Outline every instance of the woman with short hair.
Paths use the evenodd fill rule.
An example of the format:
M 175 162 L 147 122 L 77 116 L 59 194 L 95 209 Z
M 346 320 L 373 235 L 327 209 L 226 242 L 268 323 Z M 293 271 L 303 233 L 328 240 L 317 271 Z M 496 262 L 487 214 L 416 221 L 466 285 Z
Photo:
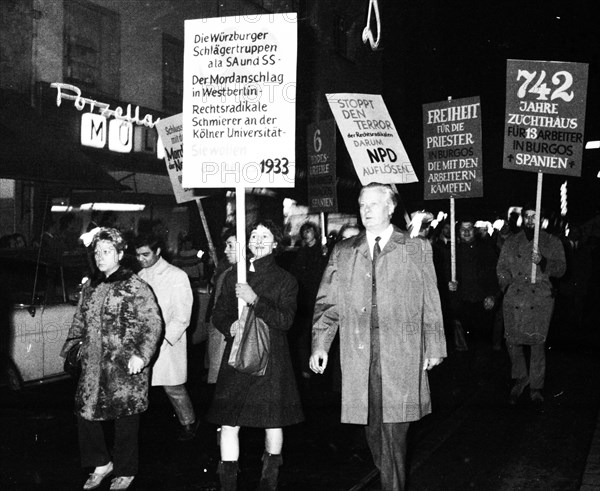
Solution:
M 138 441 L 139 417 L 148 407 L 149 366 L 162 334 L 162 322 L 158 305 L 150 287 L 131 271 L 120 265 L 127 245 L 118 230 L 111 228 L 100 228 L 95 234 L 91 244 L 98 273 L 84 285 L 76 312 L 62 353 L 64 357 L 74 344 L 81 342 L 81 371 L 75 397 L 75 411 L 78 421 L 80 453 L 83 467 L 96 467 L 83 486 L 84 490 L 97 489 L 108 475 L 113 474 L 110 490 L 128 489 L 138 470 Z M 107 447 L 102 422 L 113 421 L 115 430 L 114 447 L 111 455 Z
M 218 470 L 222 491 L 236 490 L 239 452 L 239 431 L 242 426 L 266 429 L 264 458 L 259 490 L 276 490 L 280 467 L 282 463 L 283 427 L 300 422 L 304 419 L 293 372 L 287 337 L 287 332 L 292 324 L 296 309 L 297 283 L 294 277 L 276 264 L 275 255 L 283 238 L 280 230 L 272 221 L 264 220 L 256 223 L 250 229 L 248 245 L 251 256 L 247 273 L 247 283 L 238 283 L 235 267 L 226 277 L 212 316 L 213 325 L 225 335 L 227 342 L 216 385 L 214 400 L 207 416 L 210 422 L 221 425 L 220 447 L 221 459 Z M 265 374 L 260 377 L 239 372 L 228 364 L 233 339 L 237 332 L 238 302 L 240 298 L 254 307 L 255 314 L 268 325 L 270 337 L 270 352 Z

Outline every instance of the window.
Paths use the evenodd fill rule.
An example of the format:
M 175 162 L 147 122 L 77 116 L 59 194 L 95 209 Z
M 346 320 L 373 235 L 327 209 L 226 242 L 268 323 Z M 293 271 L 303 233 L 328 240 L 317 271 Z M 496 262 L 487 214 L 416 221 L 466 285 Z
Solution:
M 120 83 L 120 19 L 117 13 L 80 0 L 65 0 L 64 5 L 65 16 L 64 37 L 64 77 L 66 82 L 95 93 L 109 96 L 118 99 Z
M 336 52 L 341 56 L 352 62 L 356 62 L 357 52 L 362 35 L 358 24 L 358 20 L 353 20 L 341 15 L 335 17 L 335 30 L 334 39 Z
M 281 12 L 287 12 L 298 11 L 298 0 L 250 0 L 250 2 L 260 7 L 266 11 L 274 13 Z
M 163 33 L 163 110 L 178 113 L 182 111 L 183 86 L 183 55 L 184 49 L 183 42 Z

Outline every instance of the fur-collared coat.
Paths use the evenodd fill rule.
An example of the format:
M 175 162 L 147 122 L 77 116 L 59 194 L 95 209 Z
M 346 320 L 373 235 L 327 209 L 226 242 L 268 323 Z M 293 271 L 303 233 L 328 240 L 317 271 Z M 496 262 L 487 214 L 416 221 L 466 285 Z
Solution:
M 385 423 L 416 421 L 432 411 L 427 373 L 423 368 L 424 358 L 445 358 L 446 348 L 441 308 L 430 244 L 421 238 L 412 238 L 395 227 L 392 235 L 380 253 L 377 263 L 377 300 L 379 327 L 376 331 L 380 337 L 383 417 Z M 315 306 L 312 337 L 313 352 L 317 349 L 328 351 L 339 326 L 342 376 L 342 423 L 368 424 L 368 409 L 372 290 L 372 261 L 365 231 L 358 235 L 338 243 L 332 253 L 322 278 Z
M 87 420 L 111 420 L 143 412 L 148 408 L 149 365 L 162 335 L 163 326 L 158 305 L 150 287 L 136 275 L 127 269 L 120 268 L 107 278 L 89 282 L 84 286 L 68 337 L 62 352 L 63 356 L 74 343 L 82 340 L 82 367 L 75 398 L 75 413 Z M 140 373 L 133 375 L 128 374 L 128 362 L 133 354 L 144 360 L 145 367 Z

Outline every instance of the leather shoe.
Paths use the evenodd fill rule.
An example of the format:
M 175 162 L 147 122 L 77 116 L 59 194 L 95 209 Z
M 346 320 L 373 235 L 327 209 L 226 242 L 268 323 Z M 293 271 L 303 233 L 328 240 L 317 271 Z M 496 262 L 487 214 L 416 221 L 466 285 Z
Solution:
M 190 424 L 184 425 L 180 431 L 177 439 L 180 441 L 186 441 L 190 440 L 194 438 L 199 425 L 199 418 L 194 423 Z
M 517 380 L 511 390 L 509 400 L 509 404 L 514 405 L 516 404 L 518 400 L 525 388 L 529 385 L 529 381 L 527 377 L 517 379 Z
M 135 476 L 118 476 L 120 477 L 113 478 L 110 486 L 110 490 L 127 490 L 133 481 Z
M 101 473 L 91 473 L 89 477 L 86 481 L 83 487 L 84 490 L 92 490 L 98 488 L 101 484 L 104 479 L 113 472 L 113 463 L 109 462 L 108 466 L 105 472 Z
M 544 398 L 539 389 L 532 389 L 530 393 L 530 397 L 532 402 L 540 404 L 544 402 Z

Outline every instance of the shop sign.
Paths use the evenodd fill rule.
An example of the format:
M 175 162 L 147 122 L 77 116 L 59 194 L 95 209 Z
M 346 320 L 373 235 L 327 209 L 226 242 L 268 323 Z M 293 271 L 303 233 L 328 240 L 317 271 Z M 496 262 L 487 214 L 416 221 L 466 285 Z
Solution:
M 130 122 L 114 119 L 109 121 L 103 116 L 91 113 L 83 113 L 81 120 L 81 134 L 80 136 L 82 145 L 97 148 L 105 148 L 107 141 L 109 150 L 121 153 L 128 153 L 132 151 L 133 135 L 133 126 Z
M 133 151 L 156 154 L 157 158 L 162 158 L 157 145 L 157 137 L 154 128 L 161 118 L 154 120 L 149 113 L 141 119 L 139 113 L 140 109 L 137 105 L 133 111 L 129 103 L 125 112 L 120 106 L 113 109 L 107 104 L 83 97 L 79 88 L 70 84 L 52 83 L 51 87 L 57 89 L 57 106 L 61 105 L 62 99 L 73 100 L 76 110 L 83 111 L 87 107 L 89 112 L 82 114 L 80 140 L 82 145 L 97 148 L 105 148 L 108 142 L 108 149 L 120 153 L 129 153 Z M 95 109 L 100 113 L 94 113 Z
M 137 105 L 132 115 L 131 103 L 127 105 L 127 109 L 125 112 L 122 107 L 118 106 L 114 109 L 111 109 L 110 104 L 104 103 L 87 98 L 81 97 L 81 90 L 77 87 L 73 85 L 61 83 L 51 83 L 51 87 L 57 89 L 57 106 L 61 105 L 62 99 L 73 100 L 75 108 L 80 111 L 84 110 L 87 105 L 91 113 L 96 109 L 100 112 L 100 115 L 108 118 L 113 117 L 116 119 L 127 121 L 133 124 L 143 125 L 152 128 L 161 118 L 154 121 L 151 114 L 146 114 L 142 120 L 139 114 L 140 109 Z

